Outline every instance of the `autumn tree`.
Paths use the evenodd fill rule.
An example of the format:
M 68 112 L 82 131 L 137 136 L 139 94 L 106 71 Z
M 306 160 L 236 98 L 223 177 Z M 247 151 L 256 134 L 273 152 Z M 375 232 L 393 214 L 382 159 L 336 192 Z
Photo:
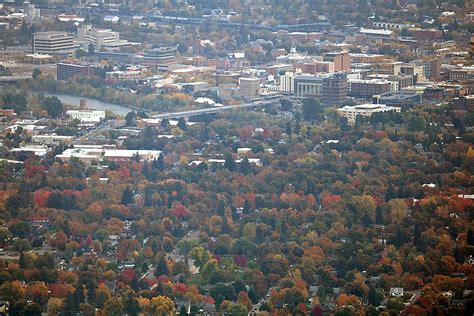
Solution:
M 151 300 L 151 309 L 154 315 L 159 315 L 161 316 L 170 315 L 174 314 L 175 310 L 175 306 L 173 300 L 166 296 L 160 296 L 154 297 Z
M 112 297 L 105 302 L 103 312 L 107 315 L 111 315 L 109 316 L 116 315 L 122 315 L 123 313 L 123 307 L 122 302 L 119 298 L 113 297 Z

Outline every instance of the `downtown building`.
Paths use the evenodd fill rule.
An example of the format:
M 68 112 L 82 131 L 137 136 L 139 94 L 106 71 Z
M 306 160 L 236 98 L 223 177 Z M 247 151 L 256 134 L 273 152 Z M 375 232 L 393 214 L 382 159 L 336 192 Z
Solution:
M 76 48 L 73 37 L 66 32 L 61 32 L 52 31 L 48 32 L 38 32 L 33 34 L 33 53 L 44 54 L 51 54 L 68 55 L 73 53 Z
M 337 73 L 328 78 L 323 79 L 322 86 L 321 102 L 325 105 L 341 105 L 345 103 L 347 99 L 348 85 L 347 75 L 342 73 Z
M 240 93 L 243 98 L 247 100 L 250 100 L 258 96 L 259 94 L 260 85 L 261 81 L 259 78 L 247 78 L 241 77 L 243 78 L 239 78 L 239 83 Z
M 92 66 L 83 64 L 65 63 L 58 63 L 57 66 L 57 80 L 64 80 L 62 81 L 68 80 L 76 76 L 85 77 L 92 77 L 95 73 L 95 68 Z
M 376 79 L 366 80 L 350 79 L 352 80 L 348 80 L 348 92 L 350 96 L 364 98 L 370 98 L 374 95 L 378 95 L 386 93 L 392 91 L 397 91 L 398 87 L 394 87 L 396 84 L 396 82 Z
M 324 55 L 323 61 L 326 62 L 330 62 L 334 63 L 334 72 L 350 72 L 351 68 L 351 58 L 348 51 L 340 51 L 338 52 L 329 52 Z

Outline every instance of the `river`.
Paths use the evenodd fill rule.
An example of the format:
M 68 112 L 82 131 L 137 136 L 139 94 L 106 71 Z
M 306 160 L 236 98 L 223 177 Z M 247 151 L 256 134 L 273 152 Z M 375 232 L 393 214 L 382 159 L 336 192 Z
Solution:
M 80 99 L 86 99 L 86 105 L 89 109 L 100 110 L 104 110 L 112 112 L 118 115 L 124 116 L 132 110 L 132 109 L 125 106 L 106 102 L 101 101 L 94 99 L 89 98 L 63 94 L 45 93 L 45 96 L 55 96 L 59 99 L 64 103 L 76 106 L 79 106 Z

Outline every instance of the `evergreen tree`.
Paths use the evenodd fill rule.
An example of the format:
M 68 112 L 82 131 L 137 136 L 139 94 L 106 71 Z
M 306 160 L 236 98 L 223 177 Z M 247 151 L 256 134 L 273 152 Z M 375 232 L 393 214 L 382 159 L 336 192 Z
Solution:
M 252 172 L 252 168 L 250 163 L 247 157 L 245 157 L 241 162 L 239 168 L 240 172 L 245 175 L 247 175 L 251 173 Z
M 468 244 L 472 246 L 473 244 L 474 246 L 474 233 L 472 229 L 473 228 L 469 228 L 468 232 L 467 233 L 467 240 Z
M 136 112 L 134 111 L 128 112 L 125 118 L 125 122 L 126 126 L 136 126 Z
M 178 120 L 177 127 L 184 131 L 188 130 L 187 129 L 187 125 L 185 119 L 182 117 L 181 116 Z
M 420 250 L 422 241 L 421 236 L 421 227 L 419 223 L 416 223 L 414 227 L 413 238 L 413 243 L 415 247 L 417 247 L 418 250 Z
M 168 276 L 169 275 L 169 271 L 167 263 L 164 255 L 162 255 L 159 260 L 155 269 L 154 274 L 157 277 L 164 275 Z
M 143 175 L 146 179 L 151 180 L 151 176 L 152 174 L 148 163 L 146 162 L 144 162 L 142 168 L 141 172 L 142 172 Z
M 233 155 L 229 152 L 226 152 L 224 155 L 225 162 L 224 163 L 224 167 L 226 168 L 230 171 L 236 171 L 237 168 L 236 165 Z
M 125 205 L 130 204 L 133 202 L 133 191 L 127 186 L 122 193 L 121 204 Z
M 165 129 L 169 127 L 170 125 L 169 120 L 165 118 L 160 122 L 160 126 Z
M 38 68 L 34 68 L 33 72 L 32 73 L 32 77 L 33 79 L 37 79 L 41 74 L 42 73 L 40 69 Z
M 458 245 L 456 245 L 453 255 L 457 263 L 462 264 L 464 263 L 464 256 L 461 250 Z
M 386 190 L 385 197 L 385 201 L 387 202 L 397 197 L 396 191 L 394 186 L 390 183 L 389 183 Z
M 242 213 L 243 212 L 245 214 L 250 214 L 251 209 L 251 205 L 249 201 L 248 200 L 244 200 L 243 207 Z
M 162 152 L 157 159 L 153 160 L 152 167 L 153 170 L 164 171 L 165 169 L 164 156 Z
M 229 224 L 226 216 L 222 216 L 222 222 L 221 233 L 224 234 L 230 234 L 231 232 L 231 228 Z
M 181 310 L 180 308 L 179 316 L 186 316 L 188 315 L 187 310 L 185 306 L 186 305 L 182 305 Z

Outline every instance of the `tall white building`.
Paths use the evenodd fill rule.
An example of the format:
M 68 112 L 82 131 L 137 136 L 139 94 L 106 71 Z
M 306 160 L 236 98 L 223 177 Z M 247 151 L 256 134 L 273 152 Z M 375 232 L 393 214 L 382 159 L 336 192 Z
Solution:
M 279 90 L 283 92 L 294 92 L 294 84 L 295 74 L 291 72 L 286 72 L 285 74 L 280 77 L 280 83 Z
M 120 40 L 120 36 L 119 32 L 112 31 L 111 29 L 96 29 L 89 25 L 84 25 L 77 28 L 77 38 L 78 42 L 84 46 L 88 46 L 90 44 L 94 45 L 96 50 L 107 49 L 113 49 L 121 47 L 131 45 L 128 41 L 124 40 Z
M 344 117 L 346 117 L 349 123 L 355 123 L 357 115 L 360 115 L 366 117 L 372 116 L 372 114 L 380 112 L 386 112 L 391 111 L 400 112 L 402 108 L 396 107 L 388 106 L 384 104 L 377 104 L 369 103 L 353 106 L 345 106 L 337 110 Z
M 38 32 L 33 34 L 33 53 L 50 54 L 69 54 L 74 52 L 75 48 L 73 37 L 66 32 L 61 32 L 51 31 L 49 32 Z

